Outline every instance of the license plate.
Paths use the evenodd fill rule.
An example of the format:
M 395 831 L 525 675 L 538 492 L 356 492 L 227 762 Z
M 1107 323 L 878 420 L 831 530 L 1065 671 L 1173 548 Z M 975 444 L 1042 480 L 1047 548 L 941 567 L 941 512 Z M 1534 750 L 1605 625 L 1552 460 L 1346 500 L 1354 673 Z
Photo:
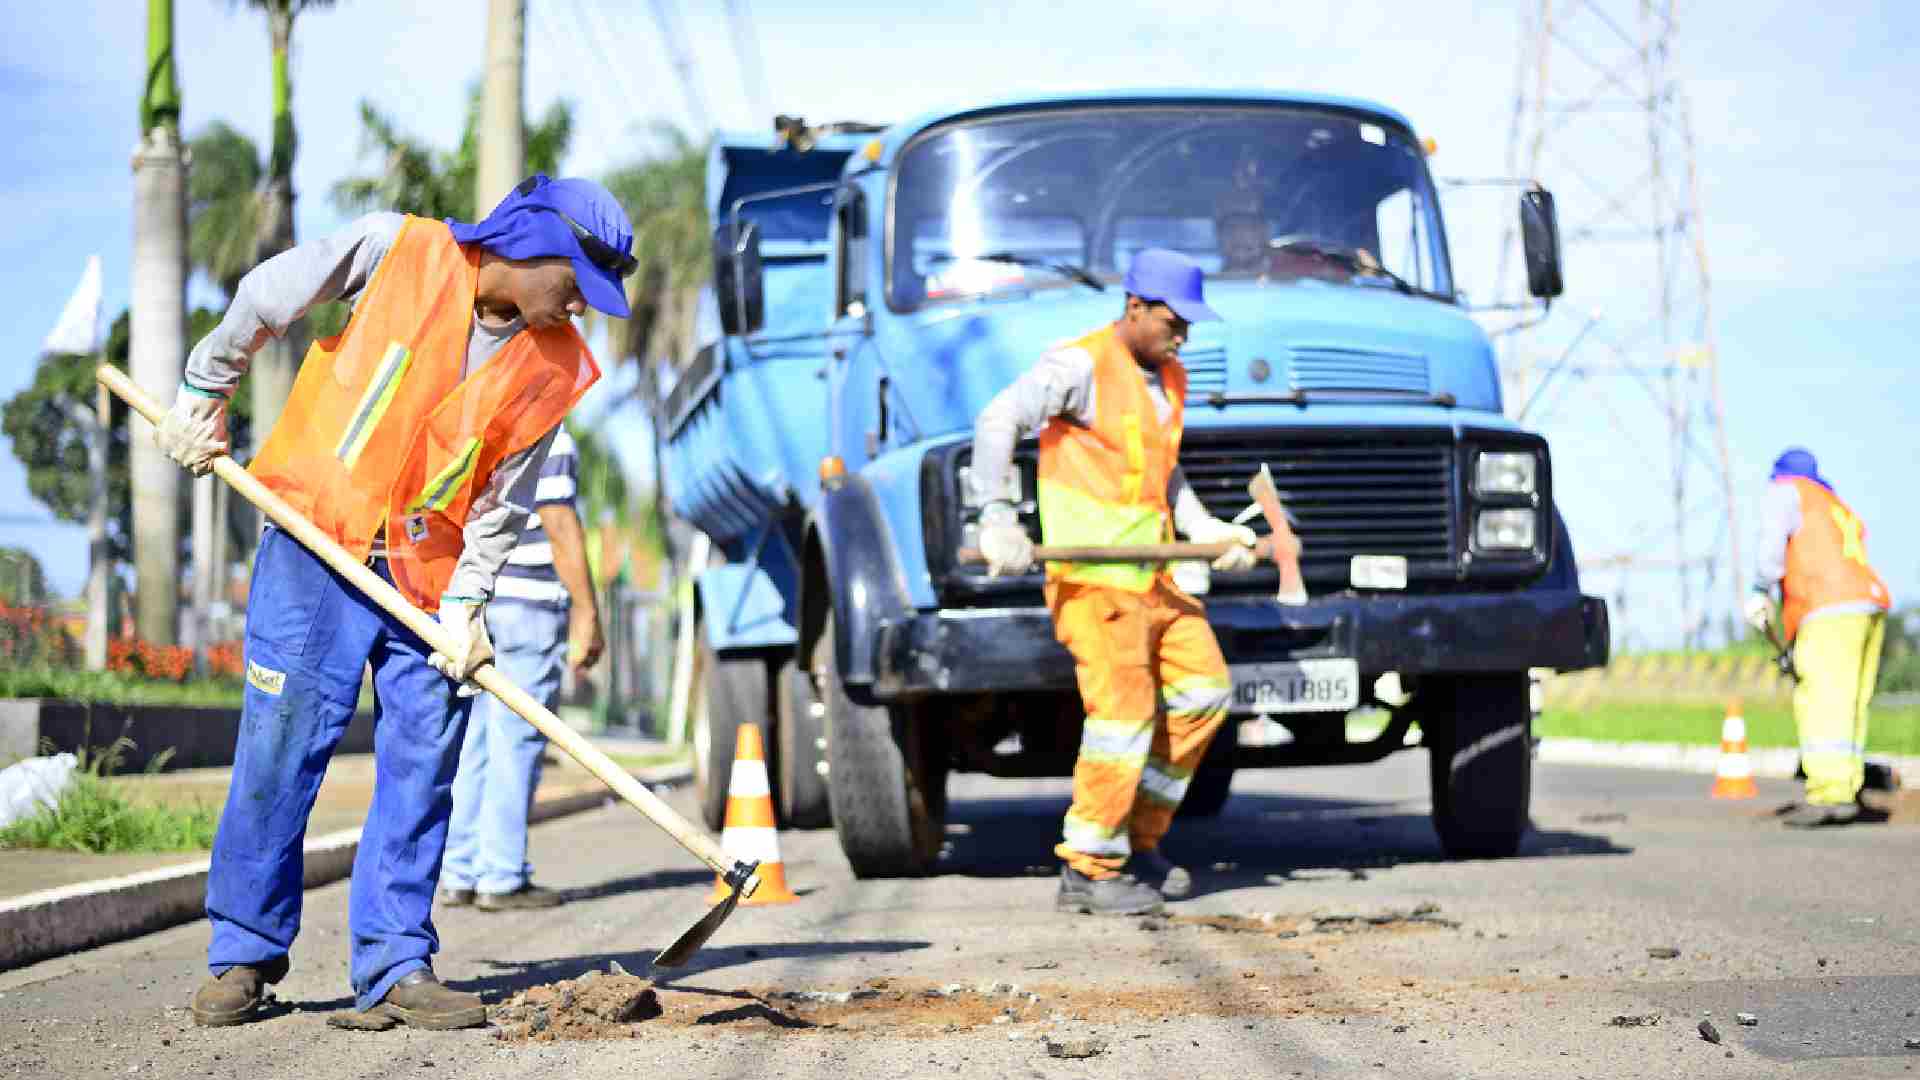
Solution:
M 1238 664 L 1231 666 L 1233 689 L 1230 705 L 1230 712 L 1242 714 L 1351 710 L 1359 704 L 1359 672 L 1355 659 L 1328 659 Z

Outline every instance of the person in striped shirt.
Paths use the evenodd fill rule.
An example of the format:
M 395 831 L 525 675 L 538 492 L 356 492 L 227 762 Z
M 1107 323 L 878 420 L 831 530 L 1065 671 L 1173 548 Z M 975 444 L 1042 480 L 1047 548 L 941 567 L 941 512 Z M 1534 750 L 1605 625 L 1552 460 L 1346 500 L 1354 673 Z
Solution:
M 535 507 L 501 571 L 485 617 L 499 667 L 506 676 L 551 709 L 560 687 L 563 662 L 582 674 L 599 659 L 604 643 L 585 553 L 584 532 L 576 510 L 577 458 L 574 442 L 563 426 L 555 435 L 531 498 Z M 563 902 L 559 893 L 533 884 L 527 856 L 527 819 L 548 739 L 494 697 L 482 694 L 472 708 L 453 788 L 453 810 L 439 889 L 443 904 L 493 911 L 551 907 Z

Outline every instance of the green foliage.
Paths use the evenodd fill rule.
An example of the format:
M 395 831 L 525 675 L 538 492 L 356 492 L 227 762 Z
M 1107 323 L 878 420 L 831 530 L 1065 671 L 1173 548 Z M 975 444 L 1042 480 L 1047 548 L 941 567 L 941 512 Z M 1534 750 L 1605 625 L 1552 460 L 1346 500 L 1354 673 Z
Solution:
M 258 232 L 264 210 L 261 189 L 264 173 L 255 144 L 246 136 L 222 122 L 216 122 L 189 141 L 193 159 L 188 188 L 189 262 L 192 268 L 209 276 L 231 300 L 243 275 L 257 263 Z
M 394 120 L 366 101 L 361 101 L 362 155 L 376 154 L 380 163 L 378 173 L 342 179 L 330 193 L 337 208 L 354 213 L 391 210 L 428 218 L 473 221 L 484 215 L 473 205 L 478 166 L 480 88 L 477 82 L 470 87 L 465 126 L 455 151 L 441 151 L 401 130 Z M 573 123 L 570 103 L 556 101 L 539 121 L 526 126 L 525 151 L 528 172 L 558 175 L 572 137 Z
M 30 665 L 0 670 L 0 698 L 46 698 L 120 705 L 171 705 L 239 708 L 243 698 L 243 683 L 237 679 L 194 678 L 184 683 L 113 672 L 97 672 L 52 665 Z
M 82 354 L 59 354 L 40 358 L 33 381 L 0 407 L 0 428 L 11 441 L 11 450 L 27 471 L 29 492 L 59 519 L 80 525 L 87 521 L 90 497 L 87 432 L 71 415 L 74 407 L 93 413 L 96 397 L 95 367 L 99 358 Z M 109 546 L 115 560 L 131 558 L 131 501 L 127 407 L 116 398 L 112 403 L 108 450 Z M 106 362 L 126 370 L 130 351 L 130 320 L 124 310 L 113 322 L 104 351 Z M 236 392 L 229 411 L 229 429 L 236 445 L 248 445 L 250 407 L 247 395 Z M 219 313 L 201 307 L 189 315 L 189 340 L 196 341 L 218 325 Z M 190 500 L 181 499 L 182 536 L 190 534 Z
M 46 574 L 42 565 L 34 554 L 24 548 L 11 546 L 0 546 L 0 604 L 25 605 L 45 604 L 48 594 Z
M 1907 608 L 1890 613 L 1886 626 L 1885 639 L 1877 685 L 1879 692 L 1920 692 L 1920 608 Z
M 79 751 L 80 765 L 55 803 L 0 830 L 0 845 L 75 851 L 91 854 L 209 850 L 212 845 L 220 813 L 197 799 L 190 808 L 135 804 L 126 799 L 106 776 L 116 770 L 131 742 L 124 737 L 102 751 Z M 156 755 L 147 765 L 148 774 L 159 772 L 172 755 L 171 748 Z
M 644 354 L 651 348 L 671 294 L 696 288 L 707 280 L 711 273 L 710 228 L 705 203 L 706 148 L 670 126 L 656 129 L 667 149 L 655 156 L 614 170 L 602 182 L 626 210 L 634 229 L 634 253 L 642 265 L 626 284 L 632 313 L 628 320 L 608 320 L 608 349 L 615 362 Z M 643 392 L 650 395 L 651 381 L 643 376 Z

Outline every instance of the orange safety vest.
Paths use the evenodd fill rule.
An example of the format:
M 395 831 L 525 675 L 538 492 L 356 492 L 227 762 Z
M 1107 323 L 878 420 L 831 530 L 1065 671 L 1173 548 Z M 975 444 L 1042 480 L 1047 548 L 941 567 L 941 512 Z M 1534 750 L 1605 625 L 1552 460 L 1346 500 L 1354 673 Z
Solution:
M 250 472 L 357 558 L 366 559 L 382 531 L 395 584 L 418 608 L 435 612 L 463 547 L 462 530 L 473 498 L 501 460 L 530 447 L 556 426 L 600 373 L 583 339 L 572 326 L 519 331 L 479 370 L 463 379 L 474 309 L 480 249 L 459 246 L 444 222 L 408 216 L 340 335 L 314 342 L 301 368 L 287 403 Z
M 1803 477 L 1782 477 L 1775 482 L 1792 483 L 1800 498 L 1801 524 L 1789 540 L 1783 585 L 1783 620 L 1787 638 L 1792 641 L 1804 616 L 1821 608 L 1844 604 L 1872 604 L 1884 610 L 1891 607 L 1891 596 L 1885 584 L 1867 562 L 1864 524 L 1835 494 L 1822 485 Z
M 1177 462 L 1182 431 L 1187 372 L 1176 360 L 1165 363 L 1160 370 L 1162 385 L 1172 407 L 1168 422 L 1163 425 L 1137 362 L 1110 325 L 1066 345 L 1085 350 L 1093 357 L 1096 414 L 1090 427 L 1055 416 L 1041 432 L 1037 492 L 1043 541 L 1050 545 L 1119 545 L 1160 543 L 1172 538 L 1172 524 L 1166 489 Z M 1165 564 L 1048 563 L 1048 579 L 1110 586 L 1138 594 L 1149 590 Z

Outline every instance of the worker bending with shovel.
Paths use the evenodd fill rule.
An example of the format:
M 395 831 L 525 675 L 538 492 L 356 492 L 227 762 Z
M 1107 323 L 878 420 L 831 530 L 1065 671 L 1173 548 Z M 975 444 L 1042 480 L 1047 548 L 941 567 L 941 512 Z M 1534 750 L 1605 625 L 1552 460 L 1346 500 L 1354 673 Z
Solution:
M 354 712 L 364 669 L 371 663 L 376 701 L 376 785 L 352 871 L 350 978 L 358 1009 L 372 1021 L 441 1029 L 483 1025 L 481 999 L 440 986 L 429 962 L 439 943 L 429 912 L 448 831 L 452 784 L 470 702 L 459 685 L 492 655 L 482 612 L 532 503 L 531 492 L 556 426 L 600 372 L 571 320 L 590 305 L 616 318 L 629 314 L 621 280 L 633 267 L 630 223 L 615 199 L 592 181 L 535 176 L 518 187 L 478 225 L 375 213 L 326 239 L 279 254 L 246 275 L 219 327 L 194 349 L 171 411 L 155 436 L 172 459 L 201 475 L 227 450 L 226 401 L 258 348 L 319 302 L 357 296 L 346 330 L 309 350 L 282 415 L 249 470 L 260 482 L 437 620 L 460 648 L 450 656 L 435 651 L 285 531 L 269 526 L 256 553 L 246 620 L 246 690 L 230 788 L 215 842 L 207 885 L 210 977 L 191 998 L 196 1023 L 221 1026 L 251 1019 L 270 985 L 285 977 L 302 907 L 302 838 L 327 764 Z
M 1038 495 L 1043 542 L 1050 545 L 1140 545 L 1167 542 L 1175 528 L 1197 543 L 1232 543 L 1212 564 L 1225 572 L 1255 565 L 1253 530 L 1212 517 L 1177 467 L 1187 375 L 1177 356 L 1192 322 L 1219 318 L 1204 302 L 1202 269 L 1178 253 L 1151 248 L 1136 255 L 1125 277 L 1126 304 L 1119 320 L 1053 350 L 988 404 L 976 421 L 972 469 L 978 489 L 991 497 L 982 512 L 979 545 L 993 575 L 1025 573 L 1034 562 L 1034 546 L 1007 495 L 1013 448 L 1020 437 L 1039 433 Z M 1192 877 L 1159 850 L 1192 776 L 1228 712 L 1230 675 L 1200 602 L 1176 587 L 1164 563 L 1049 563 L 1044 588 L 1058 638 L 1073 655 L 1086 717 L 1058 854 L 1064 863 L 1057 907 L 1087 914 L 1139 914 L 1160 910 L 1165 896 L 1188 896 Z

